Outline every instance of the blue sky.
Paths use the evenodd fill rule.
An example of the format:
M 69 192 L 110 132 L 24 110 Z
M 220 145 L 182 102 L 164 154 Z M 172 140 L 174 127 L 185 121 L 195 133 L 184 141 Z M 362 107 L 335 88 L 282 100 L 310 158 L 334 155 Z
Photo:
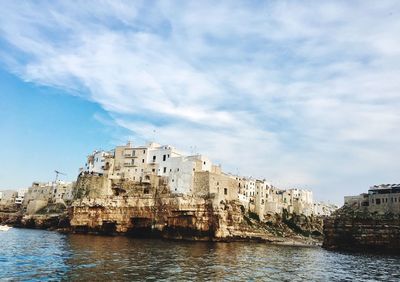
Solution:
M 129 139 L 140 144 L 154 137 L 161 143 L 168 143 L 189 152 L 194 150 L 207 155 L 227 171 L 266 179 L 282 187 L 305 187 L 313 190 L 316 199 L 341 203 L 344 195 L 361 193 L 373 184 L 399 182 L 400 100 L 400 36 L 400 6 L 397 1 L 223 1 L 103 1 L 37 1 L 33 2 L 1 1 L 0 24 L 0 146 L 4 161 L 0 171 L 0 188 L 19 188 L 28 186 L 34 180 L 50 180 L 54 178 L 53 169 L 65 171 L 70 179 L 74 179 L 87 154 L 95 148 L 110 148 Z

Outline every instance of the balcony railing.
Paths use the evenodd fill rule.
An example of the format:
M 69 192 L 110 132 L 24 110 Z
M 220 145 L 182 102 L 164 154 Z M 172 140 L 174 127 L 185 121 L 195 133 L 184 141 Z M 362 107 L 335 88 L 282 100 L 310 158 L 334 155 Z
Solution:
M 127 158 L 136 158 L 138 157 L 134 154 L 124 154 L 124 157 Z

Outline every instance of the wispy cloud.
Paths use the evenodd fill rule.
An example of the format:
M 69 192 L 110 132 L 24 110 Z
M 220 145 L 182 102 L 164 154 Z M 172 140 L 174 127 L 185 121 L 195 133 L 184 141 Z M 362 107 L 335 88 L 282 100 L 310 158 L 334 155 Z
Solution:
M 37 4 L 3 1 L 0 16 L 0 58 L 11 71 L 27 81 L 60 88 L 101 105 L 109 113 L 113 123 L 130 130 L 138 142 L 153 138 L 154 131 L 161 142 L 170 143 L 189 151 L 193 145 L 230 171 L 267 178 L 281 184 L 307 186 L 315 190 L 318 198 L 340 202 L 343 195 L 365 191 L 369 184 L 397 181 L 399 167 L 400 116 L 398 112 L 400 101 L 400 36 L 400 5 L 395 1 L 322 1 L 286 2 L 231 1 L 222 3 L 200 1 L 167 2 L 95 1 L 54 3 L 42 0 Z

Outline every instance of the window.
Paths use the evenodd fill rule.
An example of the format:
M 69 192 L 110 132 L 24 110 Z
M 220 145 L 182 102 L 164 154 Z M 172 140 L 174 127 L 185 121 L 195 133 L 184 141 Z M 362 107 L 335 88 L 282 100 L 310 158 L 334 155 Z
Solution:
M 172 172 L 172 169 L 170 169 L 170 172 Z
M 145 154 L 145 150 L 143 150 L 143 154 Z
M 165 166 L 163 169 L 163 173 L 166 173 L 167 169 Z
M 166 155 L 163 155 L 163 161 L 166 161 Z
M 376 199 L 376 205 L 380 205 L 381 201 L 381 199 Z
M 206 162 L 204 160 L 203 164 L 206 165 Z
M 170 157 L 169 153 L 168 156 L 167 154 L 168 158 Z
M 153 156 L 153 162 L 157 161 L 156 160 L 156 156 Z
M 227 195 L 227 188 L 224 188 L 224 195 Z
M 142 163 L 144 163 L 144 161 L 146 160 L 142 159 Z
M 155 172 L 155 169 L 153 167 L 152 172 Z

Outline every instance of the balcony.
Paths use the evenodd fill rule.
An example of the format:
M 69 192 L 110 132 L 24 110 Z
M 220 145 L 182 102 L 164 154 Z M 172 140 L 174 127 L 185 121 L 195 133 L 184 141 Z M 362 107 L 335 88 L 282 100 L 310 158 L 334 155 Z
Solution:
M 137 158 L 137 156 L 133 153 L 125 153 L 123 156 L 126 158 Z
M 136 167 L 138 166 L 134 164 L 129 162 L 130 163 L 124 163 L 124 167 Z

